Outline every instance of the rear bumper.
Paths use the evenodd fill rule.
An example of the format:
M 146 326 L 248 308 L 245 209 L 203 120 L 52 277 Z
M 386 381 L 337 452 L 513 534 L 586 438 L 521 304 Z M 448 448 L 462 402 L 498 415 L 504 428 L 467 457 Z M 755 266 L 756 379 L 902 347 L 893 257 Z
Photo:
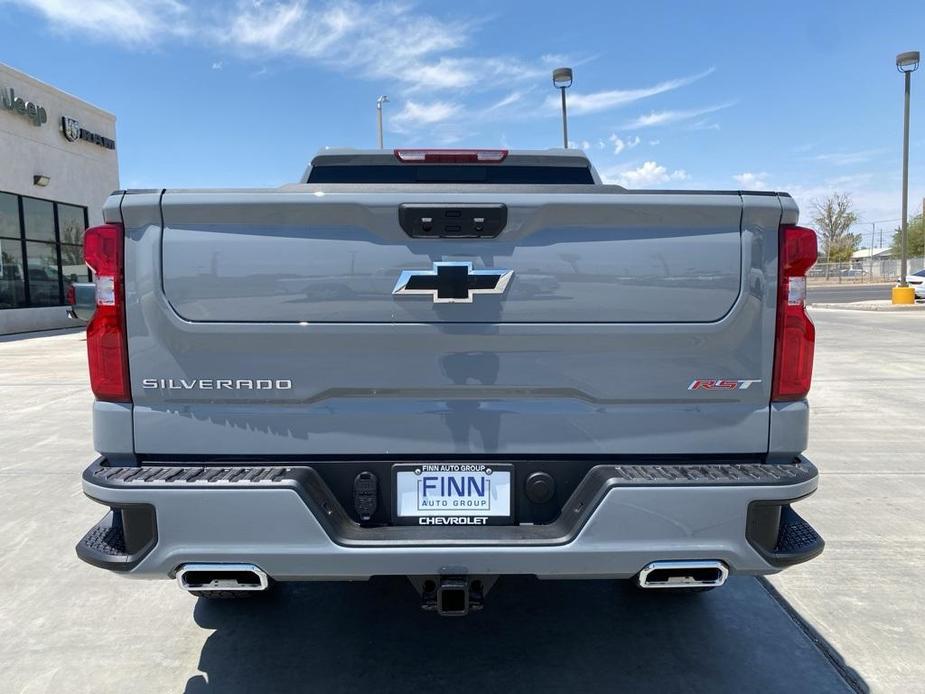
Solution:
M 817 471 L 805 458 L 784 463 L 608 464 L 594 466 L 572 494 L 555 523 L 536 525 L 440 528 L 408 526 L 362 527 L 350 519 L 311 465 L 211 467 L 190 466 L 114 468 L 99 460 L 84 471 L 83 486 L 88 496 L 112 510 L 77 546 L 78 555 L 90 564 L 140 577 L 172 577 L 179 566 L 191 562 L 253 563 L 277 580 L 364 579 L 374 575 L 494 574 L 530 574 L 545 578 L 628 578 L 653 561 L 709 559 L 723 561 L 734 574 L 768 574 L 821 553 L 823 541 L 788 505 L 816 491 Z

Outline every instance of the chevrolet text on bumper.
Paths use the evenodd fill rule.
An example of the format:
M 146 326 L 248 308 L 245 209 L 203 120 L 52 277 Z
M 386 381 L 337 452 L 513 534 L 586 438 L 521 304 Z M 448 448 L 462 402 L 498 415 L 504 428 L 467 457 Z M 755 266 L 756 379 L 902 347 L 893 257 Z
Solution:
M 722 586 L 730 575 L 767 575 L 819 555 L 824 542 L 792 506 L 816 490 L 818 471 L 804 457 L 815 330 L 805 311 L 805 274 L 816 258 L 815 233 L 798 225 L 798 208 L 784 192 L 634 191 L 603 184 L 583 155 L 570 151 L 523 152 L 462 150 L 328 151 L 316 157 L 301 183 L 270 190 L 116 191 L 104 207 L 105 224 L 86 231 L 85 256 L 94 271 L 96 306 L 87 334 L 97 460 L 83 473 L 84 492 L 108 511 L 77 545 L 78 556 L 95 566 L 138 578 L 172 578 L 196 596 L 223 598 L 261 594 L 277 582 L 405 575 L 420 595 L 422 608 L 452 616 L 479 609 L 499 576 L 634 579 L 640 588 L 693 593 Z

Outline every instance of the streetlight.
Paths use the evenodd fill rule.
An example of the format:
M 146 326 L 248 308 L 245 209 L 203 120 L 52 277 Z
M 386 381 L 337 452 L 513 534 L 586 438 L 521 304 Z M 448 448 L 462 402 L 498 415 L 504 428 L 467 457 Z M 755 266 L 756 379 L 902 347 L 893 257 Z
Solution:
M 572 69 L 567 67 L 561 67 L 553 70 L 552 77 L 554 86 L 561 90 L 562 126 L 563 124 L 563 147 L 568 149 L 567 111 L 566 106 L 566 89 L 572 85 L 573 77 Z
M 384 103 L 389 103 L 390 101 L 389 96 L 383 95 L 378 97 L 376 101 L 377 119 L 378 149 L 384 149 L 383 130 L 383 124 L 382 109 Z
M 911 75 L 919 66 L 921 54 L 917 51 L 907 51 L 896 56 L 896 68 L 904 74 L 904 122 L 903 145 L 902 213 L 901 226 L 901 273 L 899 291 L 894 291 L 893 303 L 914 303 L 914 290 L 908 287 L 906 280 L 908 267 L 907 250 L 908 183 L 909 137 L 909 124 Z

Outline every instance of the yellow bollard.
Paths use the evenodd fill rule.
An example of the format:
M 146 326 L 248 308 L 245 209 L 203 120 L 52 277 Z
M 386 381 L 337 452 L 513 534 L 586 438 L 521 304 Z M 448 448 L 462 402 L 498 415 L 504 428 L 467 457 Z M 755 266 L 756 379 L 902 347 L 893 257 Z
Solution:
M 901 287 L 897 286 L 892 288 L 892 304 L 915 304 L 915 289 L 912 287 Z

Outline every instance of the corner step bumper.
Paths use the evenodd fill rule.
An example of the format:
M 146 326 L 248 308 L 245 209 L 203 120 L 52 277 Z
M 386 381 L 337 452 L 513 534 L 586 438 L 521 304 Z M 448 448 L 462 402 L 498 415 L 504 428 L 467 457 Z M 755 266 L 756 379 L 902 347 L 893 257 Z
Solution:
M 278 581 L 312 578 L 363 578 L 382 574 L 417 575 L 440 574 L 447 566 L 464 568 L 471 574 L 527 573 L 547 577 L 631 577 L 652 561 L 711 559 L 724 562 L 735 573 L 764 574 L 821 553 L 822 541 L 788 504 L 814 492 L 818 476 L 814 465 L 801 458 L 788 463 L 599 465 L 592 468 L 570 497 L 557 520 L 549 524 L 442 528 L 411 526 L 364 527 L 352 521 L 310 463 L 278 466 L 240 464 L 232 466 L 185 465 L 110 467 L 101 459 L 84 472 L 84 491 L 93 499 L 112 508 L 111 513 L 78 544 L 78 555 L 93 564 L 140 575 L 169 576 L 184 563 L 213 562 L 254 563 Z

